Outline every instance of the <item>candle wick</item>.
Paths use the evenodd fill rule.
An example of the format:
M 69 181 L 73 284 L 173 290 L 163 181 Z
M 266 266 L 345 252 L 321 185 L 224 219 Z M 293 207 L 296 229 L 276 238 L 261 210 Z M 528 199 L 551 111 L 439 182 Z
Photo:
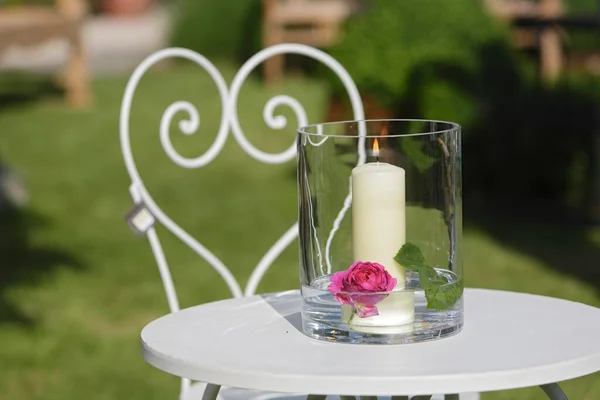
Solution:
M 376 155 L 376 160 L 378 164 L 379 162 L 379 155 Z

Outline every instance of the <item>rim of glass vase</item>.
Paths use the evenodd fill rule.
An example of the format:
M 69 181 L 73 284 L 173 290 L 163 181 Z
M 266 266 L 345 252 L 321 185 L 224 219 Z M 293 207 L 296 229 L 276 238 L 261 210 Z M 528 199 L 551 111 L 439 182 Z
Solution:
M 385 137 L 389 138 L 408 137 L 431 135 L 438 135 L 443 133 L 461 130 L 461 125 L 449 121 L 430 119 L 364 119 L 362 120 L 354 120 L 336 121 L 319 123 L 302 126 L 297 129 L 297 133 L 301 135 L 325 137 L 356 138 L 362 137 L 365 138 L 376 138 Z M 363 135 L 357 134 L 327 134 L 317 132 L 317 127 L 320 126 L 347 125 L 352 124 L 361 124 L 376 123 L 380 122 L 415 122 L 432 123 L 447 124 L 447 129 L 440 129 L 427 132 L 405 133 L 396 134 L 388 132 L 374 135 L 370 134 Z M 309 132 L 310 128 L 314 128 L 315 132 Z

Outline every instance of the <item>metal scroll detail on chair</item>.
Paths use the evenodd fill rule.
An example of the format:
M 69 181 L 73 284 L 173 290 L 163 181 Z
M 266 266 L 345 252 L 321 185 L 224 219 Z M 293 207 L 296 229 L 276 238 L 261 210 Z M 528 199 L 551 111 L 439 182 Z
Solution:
M 201 122 L 200 113 L 194 105 L 185 101 L 175 102 L 164 111 L 160 125 L 160 141 L 168 157 L 176 164 L 185 168 L 200 168 L 212 162 L 224 147 L 230 128 L 234 138 L 245 152 L 258 161 L 269 164 L 280 164 L 292 160 L 296 153 L 294 145 L 282 152 L 273 154 L 262 151 L 256 147 L 246 138 L 240 125 L 237 113 L 237 99 L 242 86 L 252 70 L 268 58 L 286 53 L 292 53 L 307 56 L 321 62 L 333 70 L 341 80 L 348 92 L 355 119 L 364 119 L 363 105 L 357 88 L 347 71 L 333 58 L 320 50 L 300 44 L 280 44 L 262 50 L 247 61 L 233 79 L 230 90 L 217 68 L 205 57 L 191 50 L 180 48 L 170 48 L 159 51 L 145 59 L 134 71 L 127 85 L 121 107 L 120 124 L 120 137 L 123 156 L 131 181 L 130 192 L 135 203 L 146 207 L 154 218 L 211 265 L 222 277 L 235 297 L 254 294 L 262 277 L 281 252 L 291 244 L 298 234 L 297 222 L 288 229 L 267 252 L 257 264 L 244 291 L 231 272 L 220 259 L 172 220 L 156 203 L 146 188 L 133 158 L 130 139 L 130 113 L 134 95 L 140 80 L 153 65 L 167 58 L 184 58 L 194 62 L 207 71 L 217 86 L 223 110 L 218 133 L 215 140 L 206 152 L 195 158 L 184 157 L 175 150 L 170 140 L 170 129 L 173 118 L 178 112 L 186 112 L 187 118 L 179 122 L 179 130 L 188 136 L 197 132 Z M 269 100 L 263 110 L 263 117 L 268 126 L 277 130 L 285 128 L 288 122 L 284 116 L 275 114 L 275 109 L 280 106 L 287 106 L 294 112 L 299 126 L 308 124 L 306 112 L 297 100 L 281 94 Z M 151 227 L 146 233 L 157 262 L 171 312 L 179 311 L 178 300 L 167 262 L 155 230 Z M 332 229 L 333 235 L 350 204 L 348 197 Z M 364 156 L 360 156 L 359 164 L 364 162 Z

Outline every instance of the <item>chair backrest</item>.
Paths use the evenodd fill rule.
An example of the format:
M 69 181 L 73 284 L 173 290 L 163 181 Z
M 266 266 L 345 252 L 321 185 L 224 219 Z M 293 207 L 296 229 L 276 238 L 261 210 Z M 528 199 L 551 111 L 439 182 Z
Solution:
M 254 146 L 246 137 L 239 123 L 237 111 L 237 99 L 244 81 L 255 68 L 268 58 L 286 53 L 297 54 L 313 58 L 329 67 L 340 79 L 348 92 L 355 120 L 364 119 L 363 104 L 357 88 L 347 71 L 334 58 L 319 50 L 302 44 L 279 44 L 264 49 L 249 59 L 236 74 L 229 88 L 217 68 L 205 57 L 191 50 L 180 48 L 170 48 L 159 51 L 146 58 L 134 71 L 126 87 L 121 107 L 120 124 L 120 136 L 122 152 L 127 170 L 131 179 L 130 192 L 138 210 L 146 210 L 153 222 L 161 224 L 210 264 L 223 278 L 234 297 L 254 294 L 263 276 L 273 262 L 298 236 L 298 222 L 294 223 L 267 252 L 256 265 L 246 285 L 244 290 L 224 263 L 210 251 L 173 221 L 155 202 L 145 186 L 132 155 L 130 137 L 130 113 L 133 97 L 139 82 L 148 69 L 164 59 L 175 57 L 191 60 L 206 70 L 214 81 L 219 91 L 222 111 L 219 131 L 214 142 L 205 153 L 195 158 L 188 158 L 181 155 L 174 149 L 169 136 L 170 126 L 174 115 L 183 110 L 189 117 L 179 123 L 179 129 L 185 134 L 194 134 L 200 125 L 199 111 L 189 102 L 179 101 L 169 106 L 162 115 L 160 126 L 160 141 L 168 157 L 176 164 L 185 168 L 200 168 L 212 162 L 219 154 L 224 146 L 230 131 L 241 148 L 254 159 L 267 164 L 281 164 L 296 158 L 296 149 L 294 144 L 281 153 L 267 153 Z M 160 272 L 171 313 L 179 310 L 179 303 L 169 268 L 160 241 L 154 228 L 150 226 L 144 233 L 148 238 Z M 274 114 L 275 108 L 281 105 L 288 106 L 295 114 L 299 126 L 308 124 L 306 112 L 298 101 L 290 96 L 280 95 L 269 100 L 263 110 L 263 117 L 268 126 L 274 129 L 283 129 L 288 124 L 285 117 Z M 350 204 L 349 197 L 343 205 L 331 232 L 332 238 Z
M 230 131 L 241 148 L 253 158 L 267 164 L 281 164 L 296 158 L 296 148 L 294 144 L 283 152 L 274 154 L 261 151 L 250 143 L 242 131 L 237 114 L 237 101 L 240 90 L 245 80 L 256 67 L 269 58 L 287 53 L 303 55 L 320 61 L 334 71 L 347 89 L 355 120 L 364 120 L 364 111 L 361 97 L 351 77 L 341 64 L 327 54 L 315 48 L 299 44 L 279 44 L 264 49 L 249 59 L 236 74 L 229 89 L 217 68 L 205 57 L 191 50 L 180 48 L 170 48 L 159 51 L 149 56 L 135 69 L 127 84 L 122 102 L 119 127 L 122 152 L 131 183 L 129 190 L 135 204 L 134 212 L 143 210 L 150 214 L 151 224 L 144 232 L 148 239 L 161 276 L 170 311 L 175 312 L 179 310 L 179 303 L 171 274 L 158 236 L 153 226 L 156 222 L 161 224 L 210 264 L 223 278 L 234 297 L 254 294 L 264 274 L 275 260 L 298 236 L 298 222 L 294 223 L 275 243 L 256 265 L 243 291 L 237 280 L 221 260 L 167 216 L 155 202 L 147 190 L 138 171 L 131 151 L 130 132 L 130 114 L 133 97 L 140 80 L 153 65 L 167 58 L 178 57 L 191 60 L 206 70 L 214 81 L 218 89 L 223 110 L 219 130 L 214 142 L 205 153 L 195 158 L 188 158 L 181 155 L 174 149 L 169 136 L 172 119 L 180 111 L 186 112 L 189 119 L 179 122 L 179 129 L 185 134 L 194 134 L 200 125 L 199 111 L 189 102 L 181 101 L 172 104 L 164 111 L 160 125 L 160 141 L 168 157 L 176 164 L 185 168 L 200 168 L 212 162 L 219 154 L 224 146 Z M 281 95 L 268 100 L 263 110 L 263 117 L 268 126 L 274 129 L 284 129 L 288 122 L 282 115 L 275 115 L 273 110 L 280 105 L 286 105 L 292 109 L 300 126 L 309 124 L 305 110 L 297 100 L 289 96 Z M 351 203 L 350 190 L 332 227 L 325 253 L 327 258 L 329 245 Z M 181 379 L 180 398 L 184 398 L 190 387 L 190 379 Z M 365 155 L 359 150 L 359 164 L 365 162 Z M 359 149 L 363 143 L 359 139 Z M 328 262 L 328 270 L 332 269 Z

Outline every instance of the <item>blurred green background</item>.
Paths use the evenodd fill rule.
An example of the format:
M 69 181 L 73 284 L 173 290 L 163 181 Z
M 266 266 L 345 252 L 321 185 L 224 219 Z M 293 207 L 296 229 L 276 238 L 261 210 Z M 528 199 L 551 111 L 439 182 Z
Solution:
M 244 60 L 263 47 L 264 21 L 262 1 L 170 0 L 150 3 L 120 14 L 106 1 L 91 2 L 84 35 L 91 66 L 93 105 L 82 109 L 69 106 L 56 79 L 52 56 L 45 67 L 43 54 L 60 54 L 61 46 L 49 44 L 38 58 L 6 47 L 0 65 L 0 391 L 2 399 L 163 399 L 178 396 L 178 380 L 143 363 L 139 348 L 139 331 L 150 321 L 168 312 L 162 286 L 148 243 L 132 234 L 123 217 L 132 205 L 119 144 L 118 123 L 121 98 L 130 73 L 139 61 L 156 49 L 172 45 L 196 49 L 214 62 L 229 82 Z M 365 2 L 341 24 L 341 36 L 325 49 L 348 69 L 364 98 L 369 116 L 447 119 L 463 124 L 465 261 L 466 286 L 536 293 L 600 306 L 600 24 L 594 25 L 600 12 L 595 0 L 564 0 L 560 36 L 564 62 L 559 74 L 549 79 L 541 75 L 539 47 L 520 48 L 514 41 L 515 23 L 498 17 L 480 0 L 374 0 Z M 193 157 L 207 150 L 218 131 L 221 109 L 217 91 L 208 74 L 187 61 L 162 63 L 144 77 L 135 96 L 132 114 L 132 148 L 145 184 L 163 210 L 223 260 L 243 283 L 264 252 L 296 220 L 295 163 L 274 167 L 253 160 L 230 138 L 217 161 L 199 170 L 186 170 L 173 165 L 160 146 L 157 129 L 163 112 L 173 101 L 187 100 L 199 107 L 202 123 L 198 133 L 187 138 L 172 125 L 173 146 L 182 154 Z M 282 131 L 271 131 L 262 119 L 263 105 L 276 94 L 288 94 L 300 100 L 313 123 L 348 116 L 347 101 L 337 78 L 317 63 L 298 57 L 286 57 L 285 79 L 267 86 L 262 68 L 255 71 L 244 85 L 237 109 L 246 136 L 262 150 L 283 151 L 293 142 L 295 118 L 290 110 L 280 109 L 291 123 Z M 226 287 L 210 267 L 165 230 L 158 227 L 184 307 L 229 297 Z M 263 292 L 298 288 L 296 242 L 274 263 L 258 290 Z M 563 383 L 572 399 L 599 400 L 600 378 L 597 374 Z M 544 399 L 537 388 L 483 394 L 483 400 Z M 13 0 L 0 4 L 18 9 L 24 3 Z M 581 18 L 583 28 L 568 21 Z

